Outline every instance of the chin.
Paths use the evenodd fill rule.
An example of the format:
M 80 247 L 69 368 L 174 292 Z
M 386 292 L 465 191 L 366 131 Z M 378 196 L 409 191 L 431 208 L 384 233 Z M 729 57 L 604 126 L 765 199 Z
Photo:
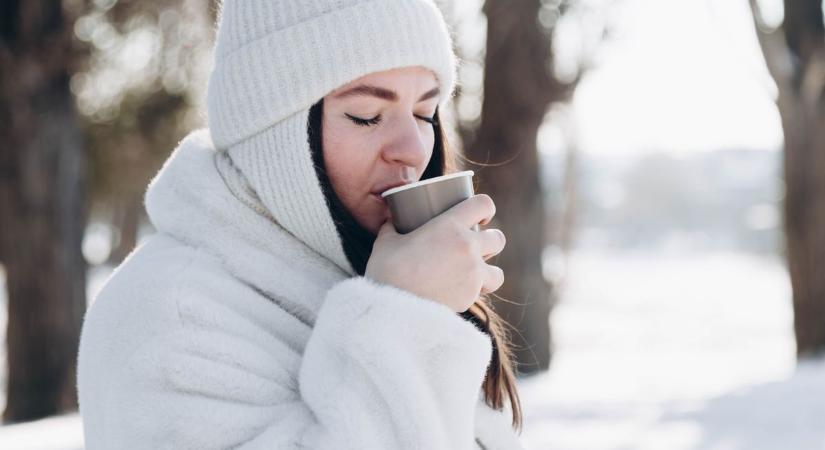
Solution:
M 376 219 L 374 218 L 368 222 L 365 227 L 368 230 L 373 234 L 376 235 L 383 224 L 384 222 L 383 218 Z
M 357 218 L 358 223 L 365 229 L 372 233 L 372 234 L 377 235 L 378 231 L 381 227 L 388 217 L 388 213 L 385 211 L 381 211 L 377 212 L 372 212 L 369 216 L 365 217 L 361 217 Z
M 369 202 L 355 205 L 350 210 L 353 217 L 360 226 L 374 235 L 377 235 L 378 231 L 386 220 L 390 219 L 390 212 L 388 206 L 382 201 L 376 201 L 375 196 L 369 194 Z

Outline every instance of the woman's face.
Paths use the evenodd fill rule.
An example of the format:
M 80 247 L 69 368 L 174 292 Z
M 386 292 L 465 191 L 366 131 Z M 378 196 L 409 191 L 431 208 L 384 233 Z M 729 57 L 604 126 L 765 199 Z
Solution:
M 440 97 L 437 80 L 433 72 L 423 67 L 408 67 L 369 74 L 333 91 L 324 98 L 322 126 L 322 142 L 324 161 L 330 182 L 336 194 L 350 213 L 366 229 L 375 233 L 390 215 L 388 208 L 379 195 L 385 190 L 404 183 L 405 167 L 410 168 L 409 173 L 414 180 L 419 180 L 432 155 L 435 136 L 432 120 Z

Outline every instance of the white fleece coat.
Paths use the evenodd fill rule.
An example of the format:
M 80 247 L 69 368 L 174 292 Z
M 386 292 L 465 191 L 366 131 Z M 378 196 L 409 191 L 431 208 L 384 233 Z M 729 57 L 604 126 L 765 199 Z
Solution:
M 492 352 L 489 338 L 447 307 L 387 285 L 380 285 L 343 269 L 238 197 L 237 179 L 228 178 L 206 129 L 185 138 L 150 185 L 145 204 L 157 231 L 116 270 L 88 311 L 83 327 L 78 364 L 78 390 L 87 450 L 146 449 L 377 449 L 521 449 L 520 442 L 510 426 L 510 411 L 494 411 L 483 402 L 480 389 Z

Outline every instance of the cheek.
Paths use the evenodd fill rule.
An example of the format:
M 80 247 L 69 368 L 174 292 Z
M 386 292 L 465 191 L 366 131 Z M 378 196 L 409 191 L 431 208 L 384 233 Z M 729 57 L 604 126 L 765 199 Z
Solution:
M 359 139 L 351 132 L 333 127 L 325 128 L 322 139 L 324 161 L 328 176 L 333 188 L 338 196 L 346 206 L 351 208 L 368 182 L 367 176 L 369 171 L 370 165 L 363 148 L 358 144 Z
M 363 141 L 363 137 L 359 136 L 352 138 L 351 133 L 341 132 L 331 129 L 328 134 L 325 128 L 322 140 L 325 167 L 333 189 L 344 206 L 360 225 L 375 234 L 388 213 L 385 207 L 370 196 L 371 182 L 370 176 L 374 163 Z

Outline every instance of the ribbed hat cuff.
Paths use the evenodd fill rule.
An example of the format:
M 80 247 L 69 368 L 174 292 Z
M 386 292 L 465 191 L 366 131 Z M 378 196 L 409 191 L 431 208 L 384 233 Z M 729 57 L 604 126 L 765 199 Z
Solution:
M 229 148 L 228 152 L 266 208 L 280 225 L 318 253 L 325 256 L 349 274 L 355 274 L 346 256 L 315 172 L 308 141 L 307 126 L 309 109 L 298 112 L 257 134 Z

